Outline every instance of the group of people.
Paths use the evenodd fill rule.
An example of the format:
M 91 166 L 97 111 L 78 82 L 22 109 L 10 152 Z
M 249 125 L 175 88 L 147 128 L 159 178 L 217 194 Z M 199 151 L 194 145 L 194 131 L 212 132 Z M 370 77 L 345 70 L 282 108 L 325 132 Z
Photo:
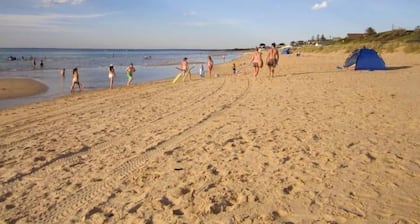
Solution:
M 36 58 L 33 58 L 32 60 L 32 64 L 33 68 L 35 68 L 37 64 Z M 40 67 L 43 68 L 44 64 L 43 59 L 41 59 L 40 62 Z
M 272 79 L 274 76 L 275 67 L 277 66 L 279 58 L 279 53 L 274 42 L 272 45 L 267 55 L 266 59 L 267 65 L 269 68 L 269 77 Z M 263 64 L 262 54 L 259 49 L 260 48 L 256 47 L 255 51 L 252 55 L 250 62 L 252 65 L 254 69 L 254 73 L 253 74 L 255 79 L 257 78 L 260 68 L 262 68 L 264 63 Z
M 279 57 L 279 53 L 274 42 L 272 45 L 267 55 L 266 61 L 269 68 L 269 77 L 273 79 L 275 67 L 277 66 Z M 262 54 L 257 46 L 255 51 L 252 55 L 250 62 L 254 69 L 254 78 L 257 78 L 259 71 L 263 66 Z M 179 69 L 182 73 L 184 80 L 187 76 L 191 81 L 191 74 L 187 56 L 182 61 Z M 79 74 L 77 66 L 72 72 L 73 75 L 70 90 L 72 92 L 77 84 L 79 90 L 82 90 L 82 86 L 79 79 Z M 127 78 L 127 86 L 130 86 L 133 80 L 133 75 L 136 70 L 132 62 L 125 70 Z M 116 75 L 115 68 L 112 63 L 108 68 L 109 88 L 112 89 L 114 84 L 114 80 Z M 212 73 L 214 65 L 214 62 L 211 56 L 208 56 L 207 65 L 207 70 L 210 78 L 212 78 Z M 200 76 L 204 78 L 204 68 L 202 64 L 200 67 Z M 232 73 L 235 74 L 237 73 L 236 66 L 237 65 L 233 64 L 232 69 Z M 63 78 L 65 77 L 65 68 L 62 68 L 60 73 Z
M 279 59 L 279 51 L 278 51 L 275 43 L 272 43 L 271 46 L 270 50 L 268 52 L 266 59 L 266 63 L 269 69 L 269 78 L 271 79 L 274 77 L 275 69 L 278 63 Z M 262 68 L 264 64 L 262 57 L 262 53 L 258 47 L 256 47 L 254 52 L 251 57 L 250 63 L 252 66 L 254 70 L 253 75 L 255 79 L 257 78 L 260 70 L 260 68 Z M 208 56 L 207 67 L 210 79 L 211 77 L 212 79 L 212 72 L 214 64 L 213 60 L 212 60 L 211 56 Z M 236 65 L 234 62 L 232 65 L 232 75 L 236 75 L 238 71 L 237 70 Z M 204 69 L 203 65 L 201 65 L 199 73 L 201 77 L 204 77 Z
M 75 67 L 72 72 L 72 81 L 71 83 L 70 90 L 72 93 L 76 85 L 78 86 L 80 92 L 82 89 L 82 85 L 80 82 L 78 69 L 79 68 Z M 126 86 L 130 86 L 133 80 L 133 75 L 136 70 L 132 62 L 126 69 L 127 82 Z M 116 75 L 115 67 L 112 63 L 108 68 L 109 88 L 112 89 L 114 84 L 114 80 Z M 65 78 L 65 68 L 60 69 L 60 74 L 62 78 Z
M 182 72 L 182 76 L 187 77 L 188 75 L 190 81 L 191 79 L 191 75 L 189 67 L 188 58 L 185 57 L 182 61 L 181 64 L 181 68 L 177 68 Z M 208 56 L 207 65 L 207 70 L 209 74 L 209 77 L 212 78 L 212 73 L 214 65 L 214 62 L 211 56 Z M 199 73 L 200 77 L 205 77 L 205 72 L 203 64 L 201 64 L 199 69 Z

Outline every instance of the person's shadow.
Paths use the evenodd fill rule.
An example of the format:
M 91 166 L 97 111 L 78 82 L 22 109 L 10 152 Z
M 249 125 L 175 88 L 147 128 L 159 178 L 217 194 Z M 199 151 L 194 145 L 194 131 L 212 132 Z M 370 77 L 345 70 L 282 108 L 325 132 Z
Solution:
M 413 66 L 394 66 L 390 67 L 386 67 L 386 70 L 399 70 L 411 68 Z

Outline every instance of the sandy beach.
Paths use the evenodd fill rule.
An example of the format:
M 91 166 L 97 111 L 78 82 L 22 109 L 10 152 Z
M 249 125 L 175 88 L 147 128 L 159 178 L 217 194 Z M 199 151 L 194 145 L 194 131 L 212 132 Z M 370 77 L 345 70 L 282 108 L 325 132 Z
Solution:
M 38 81 L 32 79 L 16 78 L 9 78 L 7 79 L 0 79 L 0 100 L 5 99 L 10 99 L 14 98 L 34 95 L 42 93 L 46 91 L 47 91 L 48 87 L 44 84 Z
M 296 223 L 420 223 L 420 55 L 396 53 L 382 55 L 389 69 L 385 71 L 346 71 L 335 68 L 343 64 L 348 53 L 311 54 L 303 52 L 303 56 L 281 55 L 274 79 L 268 79 L 267 65 L 262 69 L 258 81 L 251 77 L 252 69 L 247 55 L 235 61 L 241 77 L 230 77 L 232 62 L 216 65 L 214 73 L 221 76 L 210 80 L 193 76 L 194 80 L 173 84 L 168 80 L 123 87 L 77 93 L 57 99 L 19 107 L 0 110 L 0 220 L 7 223 Z

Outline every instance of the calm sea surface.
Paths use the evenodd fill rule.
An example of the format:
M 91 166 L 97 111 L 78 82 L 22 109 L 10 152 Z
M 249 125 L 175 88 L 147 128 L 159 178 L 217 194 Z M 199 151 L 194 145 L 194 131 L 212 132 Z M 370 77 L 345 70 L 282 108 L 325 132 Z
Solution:
M 72 69 L 78 67 L 80 76 L 80 80 L 84 87 L 84 90 L 90 90 L 108 87 L 108 65 L 113 64 L 116 69 L 116 77 L 114 82 L 114 86 L 118 86 L 125 85 L 127 78 L 125 75 L 125 68 L 132 62 L 136 68 L 133 83 L 137 83 L 164 79 L 174 77 L 178 72 L 175 67 L 179 67 L 182 59 L 186 56 L 190 63 L 190 67 L 195 66 L 192 73 L 198 73 L 198 64 L 202 63 L 206 65 L 208 55 L 211 55 L 216 64 L 230 61 L 240 56 L 241 52 L 235 51 L 209 50 L 130 50 L 120 49 L 116 50 L 108 49 L 40 49 L 0 48 L 0 78 L 31 78 L 42 82 L 49 87 L 48 92 L 34 96 L 14 99 L 0 100 L 0 108 L 8 107 L 40 101 L 70 94 L 69 88 L 71 83 Z M 64 81 L 58 71 L 62 68 L 66 68 L 66 73 Z M 32 64 L 32 59 L 37 60 L 35 69 Z M 44 65 L 41 69 L 40 62 L 42 58 Z M 9 57 L 13 57 L 17 60 L 10 60 Z

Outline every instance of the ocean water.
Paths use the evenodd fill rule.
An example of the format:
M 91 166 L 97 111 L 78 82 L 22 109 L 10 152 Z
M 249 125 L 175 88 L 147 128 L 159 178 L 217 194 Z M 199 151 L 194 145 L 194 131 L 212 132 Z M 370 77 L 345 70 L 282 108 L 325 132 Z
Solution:
M 70 87 L 72 75 L 72 69 L 77 66 L 80 76 L 80 82 L 83 84 L 85 92 L 93 89 L 108 88 L 109 83 L 108 76 L 108 65 L 113 64 L 116 69 L 116 76 L 114 80 L 114 86 L 121 86 L 126 84 L 127 80 L 125 73 L 125 68 L 132 62 L 136 68 L 132 84 L 158 80 L 174 77 L 179 72 L 175 67 L 180 67 L 180 63 L 184 57 L 188 58 L 193 73 L 198 73 L 199 64 L 203 63 L 205 67 L 209 54 L 216 64 L 230 61 L 240 56 L 241 52 L 237 51 L 223 50 L 155 50 L 141 49 L 137 50 L 119 49 L 44 49 L 0 48 L 0 78 L 31 78 L 40 81 L 49 87 L 47 92 L 33 96 L 13 99 L 0 100 L 0 108 L 8 107 L 40 101 L 70 94 Z M 60 74 L 60 68 L 66 68 L 66 74 L 64 80 Z M 35 59 L 37 65 L 34 69 L 31 59 Z M 40 68 L 40 60 L 43 60 L 44 66 Z M 17 58 L 15 60 L 9 60 L 9 56 Z

